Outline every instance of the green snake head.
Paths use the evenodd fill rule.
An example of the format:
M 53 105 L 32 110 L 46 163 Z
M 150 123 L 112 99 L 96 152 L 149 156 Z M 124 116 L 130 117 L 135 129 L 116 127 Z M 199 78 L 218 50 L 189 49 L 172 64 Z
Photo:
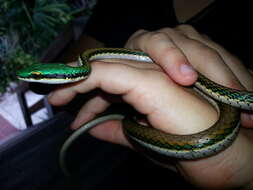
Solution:
M 41 63 L 37 63 L 32 65 L 17 72 L 17 78 L 24 81 L 33 82 L 57 84 L 74 82 L 85 79 L 88 75 L 90 72 L 90 65 L 86 64 L 79 67 L 75 67 L 69 66 L 65 64 L 60 63 L 44 64 Z

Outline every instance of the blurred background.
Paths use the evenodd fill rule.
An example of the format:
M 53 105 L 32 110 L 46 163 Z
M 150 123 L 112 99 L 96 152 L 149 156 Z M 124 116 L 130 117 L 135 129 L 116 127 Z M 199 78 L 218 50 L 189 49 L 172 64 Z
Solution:
M 15 74 L 17 70 L 39 61 L 44 62 L 49 62 L 54 60 L 65 47 L 81 33 L 92 11 L 93 6 L 96 4 L 96 0 L 80 0 L 76 1 L 66 0 L 29 0 L 25 1 L 7 0 L 1 0 L 0 3 L 0 127 L 0 143 L 16 130 L 22 130 L 48 119 L 53 114 L 47 112 L 51 109 L 43 95 L 38 95 L 30 91 L 27 84 L 17 81 Z M 46 110 L 45 104 L 48 106 Z

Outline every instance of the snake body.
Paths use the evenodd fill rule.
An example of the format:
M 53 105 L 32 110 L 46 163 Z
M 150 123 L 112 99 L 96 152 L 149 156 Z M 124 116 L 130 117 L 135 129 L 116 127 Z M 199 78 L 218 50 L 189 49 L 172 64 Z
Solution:
M 160 155 L 167 157 L 173 157 L 181 159 L 197 159 L 213 155 L 229 146 L 233 141 L 238 133 L 240 122 L 240 113 L 239 109 L 253 110 L 253 94 L 249 92 L 236 90 L 225 87 L 215 83 L 208 79 L 200 73 L 198 79 L 194 85 L 194 89 L 212 104 L 216 109 L 219 114 L 219 119 L 215 124 L 206 130 L 195 134 L 185 135 L 178 135 L 168 134 L 151 127 L 144 127 L 133 117 L 124 117 L 123 121 L 123 129 L 126 136 L 134 146 L 142 151 L 147 152 Z M 90 62 L 95 60 L 108 59 L 124 59 L 145 62 L 154 62 L 146 53 L 122 48 L 100 48 L 96 49 L 91 49 L 80 55 L 79 59 L 80 67 L 73 67 L 63 64 L 35 64 L 18 72 L 18 79 L 31 82 L 50 83 L 56 84 L 74 82 L 87 78 L 91 70 Z M 93 121 L 92 125 L 88 124 L 81 127 L 82 133 L 86 131 L 100 123 L 106 121 L 99 118 Z M 115 119 L 115 116 L 111 117 L 109 115 L 106 120 Z M 120 116 L 117 118 L 122 119 L 123 117 Z

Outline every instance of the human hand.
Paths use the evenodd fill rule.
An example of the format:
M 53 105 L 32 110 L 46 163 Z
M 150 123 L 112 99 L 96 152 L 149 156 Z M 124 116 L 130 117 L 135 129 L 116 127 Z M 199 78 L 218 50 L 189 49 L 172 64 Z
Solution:
M 198 33 L 194 28 L 189 25 L 180 25 L 175 28 L 164 28 L 160 30 L 151 32 L 143 30 L 140 30 L 136 32 L 130 37 L 125 46 L 127 48 L 141 50 L 148 53 L 152 57 L 155 62 L 159 64 L 173 81 L 181 85 L 185 85 L 185 86 L 193 84 L 197 80 L 197 75 L 196 71 L 200 72 L 213 81 L 228 87 L 236 89 L 245 89 L 249 91 L 253 91 L 253 84 L 252 75 L 243 65 L 238 58 L 226 51 L 223 47 L 212 41 L 206 36 Z M 242 126 L 252 128 L 253 126 L 253 114 L 249 114 L 249 112 L 244 112 L 241 116 L 241 122 Z M 184 72 L 179 72 L 183 70 Z
M 108 93 L 122 95 L 123 100 L 132 105 L 140 112 L 147 115 L 149 122 L 155 127 L 170 133 L 183 134 L 187 134 L 203 130 L 206 126 L 210 126 L 216 119 L 216 112 L 204 101 L 190 92 L 186 89 L 179 86 L 174 83 L 175 79 L 171 80 L 157 65 L 151 64 L 137 64 L 132 63 L 120 64 L 118 63 L 108 64 L 97 62 L 92 65 L 93 70 L 90 77 L 86 81 L 60 88 L 51 95 L 50 102 L 56 105 L 68 103 L 77 93 L 84 93 L 98 87 Z M 233 145 L 221 153 L 214 156 L 196 161 L 181 161 L 177 166 L 180 171 L 193 183 L 202 187 L 231 187 L 240 186 L 251 181 L 250 174 L 253 170 L 251 166 L 245 167 L 252 155 L 251 149 L 252 143 L 249 138 L 252 134 L 242 131 Z M 95 136 L 108 141 L 129 145 L 122 132 L 120 121 L 113 121 L 101 125 L 90 132 Z M 110 103 L 110 101 L 101 96 L 97 96 L 88 102 L 80 111 L 72 126 L 74 128 L 91 119 L 98 113 L 102 112 Z M 205 52 L 205 60 L 210 59 L 210 63 L 217 61 L 223 63 L 221 57 L 217 56 L 217 52 L 215 52 L 206 45 L 201 45 L 198 50 L 200 54 L 187 54 L 195 57 L 194 62 L 199 63 L 204 60 L 202 56 Z M 188 43 L 181 43 L 189 48 L 194 41 L 189 39 Z M 173 50 L 168 56 L 175 56 L 177 50 Z M 177 59 L 171 59 L 177 64 Z M 187 128 L 182 127 L 186 122 Z M 236 173 L 237 169 L 242 172 Z M 205 51 L 201 52 L 203 46 Z M 191 63 L 190 58 L 187 58 Z M 194 50 L 192 46 L 190 49 Z M 140 48 L 134 48 L 138 49 L 144 50 Z M 240 84 L 235 77 L 238 84 Z M 226 179 L 230 180 L 224 181 Z
M 196 75 L 191 68 L 184 66 L 183 67 L 188 68 L 188 72 L 184 73 L 180 73 L 180 67 L 184 64 L 190 64 L 199 72 L 203 74 L 210 79 L 222 85 L 237 89 L 246 89 L 251 92 L 253 88 L 253 79 L 251 74 L 242 64 L 237 58 L 228 52 L 222 47 L 212 41 L 206 36 L 199 34 L 193 27 L 186 25 L 182 25 L 173 29 L 167 28 L 152 32 L 141 30 L 132 35 L 126 44 L 126 48 L 138 49 L 147 52 L 164 70 L 173 81 L 179 84 L 184 85 L 192 84 L 195 80 Z M 191 182 L 206 188 L 224 188 L 229 187 L 231 188 L 243 186 L 247 189 L 251 187 L 246 185 L 252 183 L 252 178 L 247 176 L 253 172 L 252 168 L 246 168 L 245 165 L 250 163 L 250 158 L 253 152 L 251 151 L 252 143 L 252 134 L 249 130 L 242 129 L 235 143 L 230 148 L 218 155 L 210 158 L 197 161 L 186 161 L 179 162 L 179 167 L 181 171 Z M 248 128 L 253 128 L 253 119 L 252 114 L 244 113 L 241 116 L 241 125 Z M 236 170 L 244 171 L 237 175 Z M 244 151 L 240 151 L 240 147 L 244 147 Z M 237 183 L 231 182 L 237 179 Z

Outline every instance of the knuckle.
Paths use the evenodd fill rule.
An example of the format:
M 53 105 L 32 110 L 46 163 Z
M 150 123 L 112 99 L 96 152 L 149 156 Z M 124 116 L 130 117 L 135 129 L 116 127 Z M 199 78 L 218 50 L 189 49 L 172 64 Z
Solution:
M 191 49 L 192 49 L 197 52 L 199 53 L 197 54 L 208 57 L 212 57 L 216 56 L 215 57 L 219 56 L 218 52 L 215 49 L 208 46 L 202 43 L 195 40 L 191 40 Z
M 189 30 L 194 30 L 195 32 L 195 28 L 192 26 L 188 24 L 183 24 L 178 26 L 175 28 L 182 30 L 188 31 Z
M 206 57 L 211 57 L 209 58 L 214 57 L 220 58 L 220 56 L 216 50 L 205 45 L 200 43 L 199 46 L 199 50 L 202 55 Z
M 144 29 L 143 29 L 139 29 L 135 32 L 138 33 L 143 33 L 148 31 Z
M 173 28 L 165 27 L 167 28 L 163 28 L 159 30 L 157 31 L 159 32 L 165 33 L 172 32 L 175 30 Z
M 158 31 L 156 32 L 151 33 L 149 38 L 151 42 L 163 41 L 164 39 L 168 38 L 167 34 L 163 32 Z
M 141 49 L 146 40 L 145 40 L 149 35 L 150 32 L 146 30 L 142 29 L 137 30 L 133 35 L 130 36 L 130 37 L 127 41 L 125 45 L 126 48 Z
M 171 57 L 175 57 L 174 58 L 179 56 L 179 54 L 181 58 L 181 54 L 178 53 L 180 52 L 179 49 L 176 47 L 166 47 L 168 48 L 164 48 L 163 51 L 161 51 L 160 55 L 162 60 L 163 58 L 166 62 L 167 58 Z
M 199 37 L 200 35 L 198 31 L 192 26 L 190 25 L 184 24 L 182 25 L 178 25 L 180 26 L 176 27 L 176 30 L 181 32 L 187 36 L 195 37 Z
M 142 29 L 140 29 L 135 32 L 134 33 L 132 36 L 133 37 L 139 36 L 144 34 L 148 32 L 149 31 Z

